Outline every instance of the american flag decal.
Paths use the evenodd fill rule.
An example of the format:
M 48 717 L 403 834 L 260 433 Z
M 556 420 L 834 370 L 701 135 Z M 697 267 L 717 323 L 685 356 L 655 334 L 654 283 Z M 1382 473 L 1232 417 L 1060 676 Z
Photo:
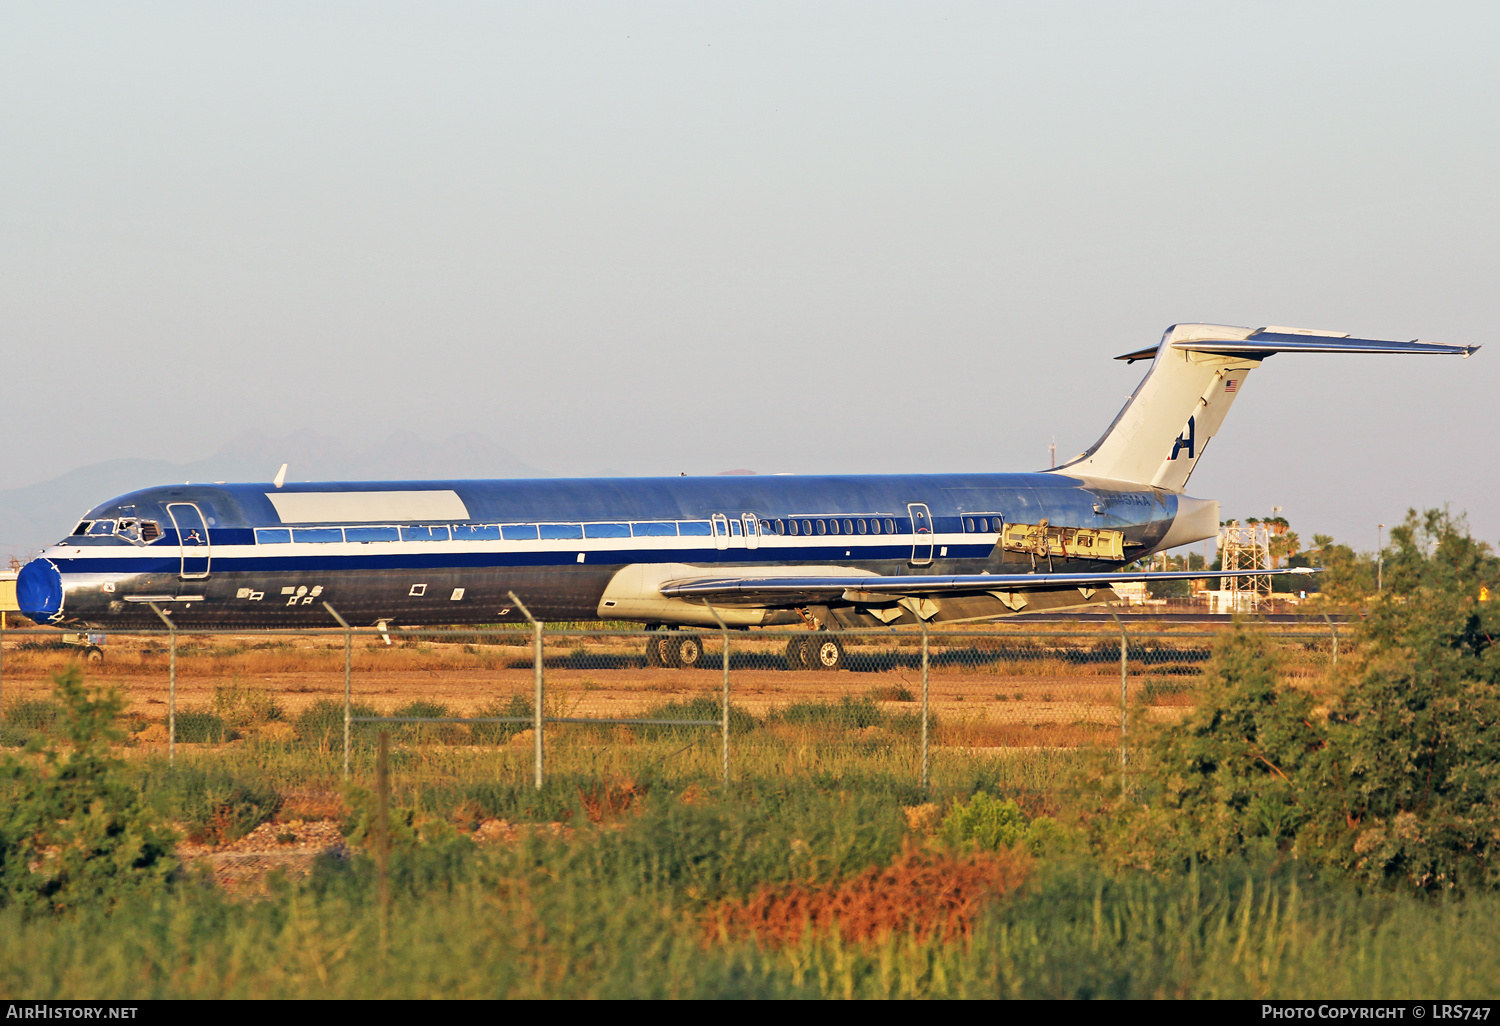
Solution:
M 1238 379 L 1227 379 L 1225 386 L 1225 393 L 1232 393 L 1236 392 L 1238 384 Z

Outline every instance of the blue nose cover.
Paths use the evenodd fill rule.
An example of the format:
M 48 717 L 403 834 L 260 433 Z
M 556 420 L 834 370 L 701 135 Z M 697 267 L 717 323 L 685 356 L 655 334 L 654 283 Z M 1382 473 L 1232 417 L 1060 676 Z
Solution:
M 17 578 L 17 603 L 23 615 L 39 623 L 48 623 L 61 612 L 63 604 L 63 585 L 61 573 L 51 561 L 44 559 L 36 559 L 26 564 L 20 571 Z

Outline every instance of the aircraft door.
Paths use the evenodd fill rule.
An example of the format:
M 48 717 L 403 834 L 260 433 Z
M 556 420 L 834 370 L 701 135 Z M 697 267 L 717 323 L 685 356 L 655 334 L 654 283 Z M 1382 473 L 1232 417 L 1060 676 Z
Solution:
M 931 564 L 933 555 L 933 535 L 931 514 L 927 505 L 920 503 L 909 503 L 908 507 L 913 533 L 913 547 L 910 563 L 916 566 Z
M 716 548 L 722 550 L 727 549 L 729 545 L 729 524 L 725 514 L 714 514 L 711 518 L 713 536 Z
M 745 542 L 747 549 L 754 549 L 758 548 L 760 532 L 758 519 L 754 513 L 744 513 L 741 518 L 743 525 Z
M 168 504 L 167 510 L 177 531 L 181 555 L 180 578 L 185 579 L 203 579 L 209 576 L 211 553 L 209 533 L 202 513 L 196 505 L 191 503 Z

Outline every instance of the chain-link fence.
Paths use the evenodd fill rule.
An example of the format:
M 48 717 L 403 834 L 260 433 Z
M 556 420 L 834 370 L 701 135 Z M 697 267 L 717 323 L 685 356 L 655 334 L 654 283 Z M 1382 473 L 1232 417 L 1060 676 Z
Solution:
M 466 629 L 139 632 L 107 638 L 41 629 L 0 633 L 0 744 L 19 745 L 59 715 L 51 700 L 51 674 L 76 659 L 88 674 L 128 693 L 127 729 L 140 746 L 164 748 L 170 760 L 182 747 L 257 741 L 309 749 L 344 777 L 369 772 L 376 735 L 389 732 L 401 767 L 432 781 L 474 772 L 475 760 L 540 789 L 550 773 L 617 779 L 656 766 L 714 781 L 749 775 L 839 774 L 879 769 L 926 785 L 938 764 L 984 756 L 1119 747 L 1123 759 L 1135 724 L 1180 718 L 1193 703 L 1217 632 L 1204 623 L 1141 627 L 1118 620 L 1034 629 L 1021 620 L 978 627 L 858 631 L 580 629 L 577 625 L 543 624 Z M 1280 653 L 1282 673 L 1312 679 L 1325 675 L 1340 655 L 1336 624 L 1259 624 Z

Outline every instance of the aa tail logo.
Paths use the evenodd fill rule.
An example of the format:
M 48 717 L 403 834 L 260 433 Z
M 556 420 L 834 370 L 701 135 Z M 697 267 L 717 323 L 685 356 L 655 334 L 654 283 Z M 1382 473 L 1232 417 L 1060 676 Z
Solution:
M 1187 458 L 1195 459 L 1195 417 L 1189 417 L 1185 431 L 1175 441 L 1169 461 L 1177 460 L 1180 450 L 1187 449 Z

